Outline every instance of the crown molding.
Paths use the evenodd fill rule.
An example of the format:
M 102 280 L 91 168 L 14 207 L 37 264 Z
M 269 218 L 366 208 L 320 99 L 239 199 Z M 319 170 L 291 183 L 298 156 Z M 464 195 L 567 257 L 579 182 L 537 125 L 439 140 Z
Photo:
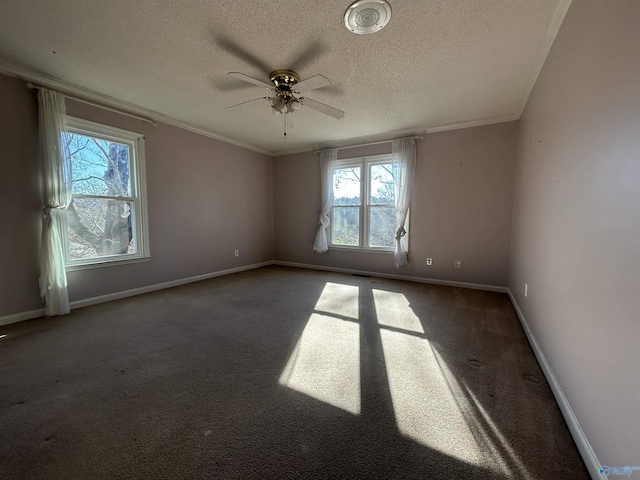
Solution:
M 64 95 L 75 97 L 113 109 L 119 110 L 122 114 L 131 114 L 176 127 L 217 140 L 269 156 L 274 156 L 274 153 L 256 146 L 214 133 L 150 109 L 103 94 L 65 81 L 29 70 L 0 60 L 0 73 L 26 81 L 35 85 L 55 90 Z
M 383 133 L 375 135 L 371 135 L 324 143 L 299 149 L 273 152 L 272 156 L 280 156 L 321 150 L 327 148 L 336 148 L 340 149 L 358 147 L 366 144 L 390 142 L 395 139 L 408 136 L 420 136 L 428 134 L 452 130 L 468 128 L 515 121 L 519 120 L 520 115 L 515 113 L 505 115 L 436 126 L 406 129 Z

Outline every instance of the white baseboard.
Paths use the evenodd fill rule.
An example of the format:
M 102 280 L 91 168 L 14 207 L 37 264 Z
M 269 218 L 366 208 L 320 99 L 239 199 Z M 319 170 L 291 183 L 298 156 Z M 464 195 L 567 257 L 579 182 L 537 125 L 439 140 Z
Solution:
M 74 301 L 70 303 L 71 310 L 75 309 L 116 300 L 182 285 L 212 278 L 231 274 L 262 267 L 272 265 L 272 261 L 265 262 L 209 273 L 151 285 L 105 295 Z
M 38 309 L 4 316 L 0 317 L 0 326 L 2 326 L 10 324 L 33 319 L 41 317 L 45 315 L 45 308 Z
M 508 288 L 504 287 L 463 282 L 451 281 L 409 276 L 359 270 L 282 261 L 268 261 L 264 262 L 176 280 L 113 293 L 70 302 L 70 306 L 72 310 L 88 306 L 138 295 L 216 277 L 271 265 L 277 265 L 342 273 L 364 275 L 383 278 L 403 280 L 422 283 L 456 287 L 497 292 L 508 293 Z M 41 317 L 46 314 L 43 308 L 26 312 L 0 317 L 0 326 Z
M 217 277 L 262 267 L 272 265 L 274 261 L 268 261 L 260 263 L 194 276 L 132 289 L 70 302 L 70 308 L 73 310 L 84 307 L 116 300 L 160 290 Z M 41 317 L 45 315 L 45 308 L 0 317 L 0 326 Z
M 508 294 L 514 308 L 520 321 L 524 331 L 544 374 L 561 411 L 584 462 L 590 475 L 593 480 L 605 480 L 606 477 L 600 473 L 601 465 L 597 458 L 568 401 L 552 369 L 540 347 L 530 327 L 512 292 L 508 289 Z
M 274 261 L 273 264 L 277 265 L 308 269 L 350 274 L 365 275 L 374 277 L 403 280 L 421 283 L 457 287 L 471 289 L 488 291 L 504 293 L 508 293 L 508 288 L 499 286 L 488 285 L 472 283 L 453 281 L 442 280 L 411 276 L 391 274 L 342 268 L 292 262 L 278 261 Z

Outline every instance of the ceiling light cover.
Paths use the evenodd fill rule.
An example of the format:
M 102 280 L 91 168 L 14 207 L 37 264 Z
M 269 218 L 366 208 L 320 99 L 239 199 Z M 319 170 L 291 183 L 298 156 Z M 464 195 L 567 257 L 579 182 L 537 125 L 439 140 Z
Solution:
M 377 0 L 373 1 L 365 0 L 359 0 L 351 4 L 345 12 L 344 21 L 346 28 L 353 33 L 358 34 L 367 34 L 374 33 L 382 29 L 390 21 L 391 15 L 391 7 L 387 1 L 383 0 Z

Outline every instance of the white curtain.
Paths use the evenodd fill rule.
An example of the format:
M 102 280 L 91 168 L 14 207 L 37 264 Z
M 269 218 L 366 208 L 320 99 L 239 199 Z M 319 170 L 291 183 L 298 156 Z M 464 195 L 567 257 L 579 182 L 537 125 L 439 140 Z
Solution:
M 319 215 L 319 225 L 314 244 L 313 250 L 320 253 L 325 253 L 328 249 L 327 228 L 329 227 L 330 219 L 330 211 L 333 204 L 333 195 L 332 172 L 333 166 L 337 159 L 337 149 L 327 149 L 322 151 L 320 155 L 321 191 L 321 211 Z
M 396 232 L 395 236 L 396 242 L 394 254 L 394 263 L 395 267 L 399 267 L 408 263 L 408 243 L 407 230 L 408 226 L 407 219 L 410 206 L 411 192 L 412 183 L 415 170 L 416 161 L 415 138 L 408 137 L 392 141 L 392 160 L 396 174 L 394 185 L 395 191 Z
M 71 165 L 68 149 L 62 133 L 66 131 L 66 113 L 64 96 L 55 92 L 40 88 L 38 96 L 39 102 L 39 119 L 40 139 L 43 162 L 42 192 L 44 201 L 40 262 L 41 271 L 40 282 L 40 294 L 44 298 L 46 314 L 50 316 L 70 313 L 64 258 L 64 221 L 65 211 L 71 200 Z

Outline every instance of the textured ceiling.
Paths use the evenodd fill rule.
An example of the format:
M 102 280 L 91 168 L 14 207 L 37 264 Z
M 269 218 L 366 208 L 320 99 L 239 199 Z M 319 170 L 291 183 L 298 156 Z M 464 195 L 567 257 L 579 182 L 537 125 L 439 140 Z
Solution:
M 413 133 L 518 119 L 570 0 L 391 0 L 392 20 L 382 31 L 369 35 L 353 35 L 343 26 L 343 15 L 351 0 L 230 0 L 226 1 L 176 0 L 113 0 L 107 1 L 65 0 L 2 0 L 0 7 L 0 70 L 27 78 L 31 73 L 91 91 L 89 96 L 117 106 L 119 100 L 142 108 L 137 110 L 163 120 L 172 119 L 232 141 L 274 154 L 327 145 L 378 139 L 401 133 Z M 281 120 L 270 113 L 268 104 L 257 102 L 230 112 L 224 107 L 262 96 L 269 92 L 226 75 L 235 70 L 268 82 L 269 72 L 280 68 L 296 70 L 302 79 L 320 73 L 330 78 L 332 85 L 307 93 L 309 97 L 346 111 L 345 117 L 339 121 L 304 107 L 294 114 L 294 127 L 283 140 Z

